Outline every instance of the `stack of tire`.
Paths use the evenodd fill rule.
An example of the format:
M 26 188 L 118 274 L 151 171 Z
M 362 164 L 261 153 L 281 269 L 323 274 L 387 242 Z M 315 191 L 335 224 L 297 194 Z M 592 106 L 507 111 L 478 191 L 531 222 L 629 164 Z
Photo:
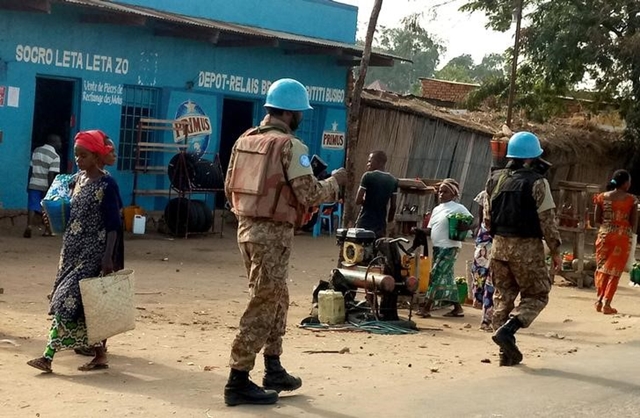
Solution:
M 187 233 L 203 233 L 207 232 L 211 229 L 213 222 L 212 210 L 202 200 L 190 199 L 182 197 L 178 197 L 170 200 L 165 209 L 164 216 L 166 224 L 172 234 L 176 236 L 186 236 Z

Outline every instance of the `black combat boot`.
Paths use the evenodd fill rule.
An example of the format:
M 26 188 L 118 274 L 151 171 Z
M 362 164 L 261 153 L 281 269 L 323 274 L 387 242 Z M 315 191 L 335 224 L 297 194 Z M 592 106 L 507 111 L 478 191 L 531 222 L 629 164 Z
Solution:
M 499 366 L 503 367 L 504 366 L 513 366 L 515 365 L 512 359 L 506 355 L 502 349 L 500 349 L 499 354 Z
M 270 390 L 264 390 L 258 386 L 249 379 L 249 372 L 231 369 L 228 381 L 224 390 L 224 400 L 227 406 L 234 406 L 242 404 L 273 404 L 277 402 L 279 398 L 277 392 Z
M 264 355 L 265 365 L 265 375 L 263 379 L 263 384 L 264 388 L 274 390 L 278 393 L 282 391 L 292 391 L 302 387 L 302 380 L 287 373 L 287 372 L 281 365 L 279 356 L 268 356 Z
M 500 364 L 506 366 L 511 366 L 519 364 L 522 360 L 523 356 L 516 344 L 515 334 L 523 325 L 517 317 L 513 317 L 496 331 L 492 337 L 493 341 L 501 348 L 501 359 Z

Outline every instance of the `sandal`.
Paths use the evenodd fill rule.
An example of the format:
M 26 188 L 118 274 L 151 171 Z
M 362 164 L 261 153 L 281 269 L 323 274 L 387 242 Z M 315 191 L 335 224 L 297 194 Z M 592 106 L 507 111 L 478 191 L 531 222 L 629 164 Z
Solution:
M 51 362 L 51 361 L 43 357 L 33 359 L 27 362 L 28 365 L 37 369 L 41 371 L 46 374 L 52 373 Z
M 32 232 L 31 228 L 26 228 L 23 234 L 24 239 L 25 238 L 31 238 L 32 234 Z
M 603 314 L 607 315 L 616 314 L 619 312 L 616 309 L 609 306 L 604 306 L 602 309 Z
M 109 367 L 108 363 L 96 363 L 92 361 L 90 362 L 78 367 L 78 370 L 83 371 L 94 371 L 108 369 Z
M 74 349 L 75 354 L 92 357 L 95 357 L 95 349 L 92 347 L 80 347 L 82 348 L 78 348 Z
M 597 312 L 602 312 L 603 304 L 601 301 L 599 301 L 595 303 L 595 308 Z

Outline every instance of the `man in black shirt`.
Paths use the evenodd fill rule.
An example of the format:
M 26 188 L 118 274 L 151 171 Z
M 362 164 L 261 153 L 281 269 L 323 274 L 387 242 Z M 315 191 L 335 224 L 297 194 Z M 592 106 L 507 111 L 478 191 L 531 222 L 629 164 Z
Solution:
M 396 209 L 396 195 L 398 187 L 398 180 L 392 175 L 384 170 L 387 160 L 386 154 L 382 151 L 374 151 L 369 156 L 367 166 L 367 170 L 362 177 L 356 199 L 356 204 L 362 205 L 360 212 L 356 221 L 356 227 L 373 231 L 378 238 L 386 236 L 386 232 L 387 222 L 393 222 Z

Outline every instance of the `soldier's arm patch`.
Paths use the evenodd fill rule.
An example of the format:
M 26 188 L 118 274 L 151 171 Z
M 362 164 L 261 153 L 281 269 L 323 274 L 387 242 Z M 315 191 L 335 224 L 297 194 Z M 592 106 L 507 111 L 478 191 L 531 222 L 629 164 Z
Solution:
M 291 152 L 292 156 L 291 161 L 287 170 L 287 177 L 289 181 L 304 176 L 313 176 L 313 173 L 309 157 L 309 152 L 307 146 L 302 143 L 299 139 L 292 137 L 291 140 Z

